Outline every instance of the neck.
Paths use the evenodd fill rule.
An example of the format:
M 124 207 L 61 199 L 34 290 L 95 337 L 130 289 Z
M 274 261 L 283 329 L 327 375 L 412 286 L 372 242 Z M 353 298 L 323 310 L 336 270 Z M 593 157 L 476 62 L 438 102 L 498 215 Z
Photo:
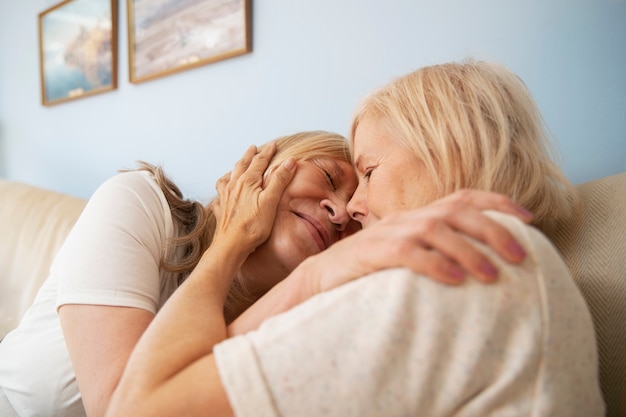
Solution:
M 243 278 L 243 273 L 240 271 L 234 279 L 228 292 L 225 304 L 224 311 L 226 322 L 228 325 L 234 320 L 257 300 L 264 294 L 260 293 L 256 293 L 244 283 L 247 281 Z

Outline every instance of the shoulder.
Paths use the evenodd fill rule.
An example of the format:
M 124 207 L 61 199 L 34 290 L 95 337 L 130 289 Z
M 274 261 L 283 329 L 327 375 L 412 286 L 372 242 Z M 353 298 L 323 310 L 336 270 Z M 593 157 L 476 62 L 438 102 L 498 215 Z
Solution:
M 142 236 L 144 240 L 151 236 L 158 240 L 174 234 L 174 227 L 170 208 L 164 194 L 150 173 L 138 171 L 131 171 L 118 174 L 108 179 L 98 187 L 89 200 L 69 236 L 80 236 L 80 239 L 90 239 L 89 236 L 98 236 L 98 240 L 109 236 L 115 242 L 126 235 Z
M 118 174 L 108 179 L 97 188 L 90 200 L 104 197 L 114 197 L 119 196 L 134 197 L 143 200 L 148 200 L 166 201 L 163 193 L 151 173 L 143 171 L 130 171 Z
M 169 205 L 163 192 L 152 175 L 144 171 L 131 171 L 118 174 L 112 177 L 99 186 L 87 203 L 87 208 L 91 210 L 111 212 L 122 211 L 129 217 L 135 212 L 150 212 L 162 219 L 167 223 L 171 223 L 171 217 Z

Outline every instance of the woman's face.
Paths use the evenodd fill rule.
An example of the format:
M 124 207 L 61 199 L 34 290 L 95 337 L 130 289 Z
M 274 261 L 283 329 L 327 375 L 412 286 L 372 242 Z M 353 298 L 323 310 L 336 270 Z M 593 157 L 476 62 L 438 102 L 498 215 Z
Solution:
M 279 202 L 272 232 L 267 241 L 258 247 L 248 258 L 242 267 L 242 276 L 247 287 L 254 292 L 264 292 L 284 278 L 299 264 L 306 258 L 322 251 L 340 239 L 360 229 L 360 225 L 349 217 L 346 206 L 356 187 L 357 181 L 352 165 L 348 162 L 329 158 L 322 158 L 312 161 L 299 161 L 294 177 L 283 193 Z
M 358 186 L 348 205 L 348 211 L 351 217 L 361 223 L 364 228 L 391 213 L 419 207 L 428 204 L 435 199 L 436 192 L 434 184 L 421 161 L 410 151 L 400 146 L 393 140 L 383 124 L 372 118 L 366 117 L 361 120 L 355 132 L 353 142 L 353 160 L 358 179 Z

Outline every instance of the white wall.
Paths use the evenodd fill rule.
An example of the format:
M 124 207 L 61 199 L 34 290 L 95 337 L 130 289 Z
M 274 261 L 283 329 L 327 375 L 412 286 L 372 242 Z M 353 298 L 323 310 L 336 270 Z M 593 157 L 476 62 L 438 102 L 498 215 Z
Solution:
M 132 167 L 138 158 L 161 164 L 189 196 L 204 199 L 212 195 L 216 179 L 230 169 L 247 146 L 300 130 L 323 129 L 346 133 L 353 108 L 362 96 L 392 78 L 423 65 L 461 59 L 470 55 L 502 62 L 526 80 L 559 143 L 565 172 L 575 183 L 626 170 L 626 0 L 383 0 L 253 0 L 253 53 L 136 85 L 128 83 L 126 1 L 119 1 L 119 88 L 115 91 L 50 107 L 41 107 L 38 67 L 37 14 L 58 2 L 54 0 L 0 1 L 0 177 L 24 181 L 88 198 L 97 185 L 123 167 Z

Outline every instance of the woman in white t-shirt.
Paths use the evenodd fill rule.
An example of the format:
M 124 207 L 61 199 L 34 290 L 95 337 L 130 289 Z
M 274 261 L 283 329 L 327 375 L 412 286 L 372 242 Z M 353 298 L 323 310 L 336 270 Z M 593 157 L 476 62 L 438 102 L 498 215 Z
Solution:
M 346 212 L 346 204 L 356 187 L 356 179 L 350 163 L 347 141 L 342 136 L 325 132 L 305 132 L 276 140 L 259 151 L 251 147 L 232 171 L 232 183 L 225 177 L 218 184 L 222 195 L 245 199 L 251 191 L 258 198 L 233 210 L 228 199 L 222 198 L 211 207 L 184 199 L 178 188 L 156 167 L 146 164 L 136 171 L 124 172 L 105 182 L 93 195 L 53 263 L 50 275 L 20 325 L 0 343 L 0 416 L 102 416 L 117 385 L 127 360 L 138 339 L 175 289 L 193 272 L 199 274 L 215 268 L 215 284 L 228 294 L 221 307 L 211 313 L 228 323 L 282 279 L 304 259 L 323 250 L 359 228 Z M 437 220 L 444 232 L 417 241 L 424 220 L 415 220 L 413 228 L 405 227 L 405 242 L 412 242 L 410 251 L 396 261 L 413 267 L 419 272 L 432 272 L 432 263 L 412 261 L 416 251 L 438 259 L 438 273 L 431 274 L 445 282 L 459 282 L 464 270 L 477 271 L 485 256 L 475 250 L 450 259 L 430 253 L 430 248 L 444 246 L 462 238 L 449 233 L 446 220 Z M 340 285 L 342 281 L 320 283 L 293 279 L 283 292 L 282 304 L 256 313 L 256 322 L 299 303 L 313 294 Z M 453 227 L 470 231 L 475 219 L 485 226 L 475 237 L 480 238 L 492 230 L 490 244 L 503 247 L 499 242 L 512 237 L 507 231 L 469 206 L 462 221 Z M 257 248 L 237 259 L 239 268 L 232 275 L 215 252 L 233 242 L 216 245 L 210 243 L 221 238 L 237 236 L 243 248 Z M 488 207 L 512 211 L 517 208 L 510 202 L 494 198 L 483 203 Z M 366 273 L 391 264 L 387 262 L 361 267 Z M 186 344 L 185 339 L 173 334 L 168 345 Z M 384 245 L 375 243 L 373 247 L 382 255 L 391 253 Z M 214 214 L 223 212 L 237 217 L 216 219 Z M 493 279 L 493 270 L 481 276 L 486 280 Z M 308 292 L 291 290 L 304 287 Z M 265 227 L 272 224 L 271 233 Z
M 604 415 L 593 325 L 587 305 L 554 246 L 539 230 L 551 227 L 551 221 L 568 214 L 573 198 L 572 187 L 550 157 L 548 138 L 536 105 L 522 81 L 503 66 L 471 61 L 423 68 L 399 78 L 365 99 L 353 118 L 351 146 L 359 184 L 346 209 L 365 228 L 301 263 L 290 275 L 227 327 L 217 317 L 228 287 L 215 285 L 217 275 L 234 275 L 246 254 L 247 239 L 236 230 L 218 229 L 222 244 L 209 249 L 220 265 L 195 270 L 168 302 L 140 339 L 112 398 L 107 417 L 170 416 L 305 416 L 366 417 L 423 416 L 433 417 L 468 416 L 598 417 Z M 462 253 L 471 248 L 485 254 L 502 272 L 496 285 L 479 285 L 473 279 L 461 286 L 442 286 L 418 277 L 406 268 L 391 268 L 357 279 L 312 297 L 308 296 L 385 262 L 392 265 L 395 257 L 408 252 L 404 237 L 409 219 L 437 212 L 441 217 L 454 216 L 456 206 L 444 206 L 438 198 L 462 204 L 480 195 L 453 192 L 467 188 L 501 192 L 534 212 L 533 227 L 512 216 L 493 212 L 485 213 L 516 236 L 527 256 L 521 264 L 507 264 L 493 249 L 469 237 L 453 246 L 439 245 L 447 253 Z M 257 325 L 255 317 L 274 304 L 294 304 L 282 295 L 303 293 L 306 301 Z M 234 207 L 257 200 L 257 194 L 233 196 L 228 185 L 219 188 L 222 208 Z M 431 223 L 419 239 L 438 233 L 437 224 Z M 296 276 L 302 277 L 310 286 L 293 286 Z M 361 255 L 351 250 L 354 245 L 364 249 Z M 241 213 L 226 209 L 237 219 Z

